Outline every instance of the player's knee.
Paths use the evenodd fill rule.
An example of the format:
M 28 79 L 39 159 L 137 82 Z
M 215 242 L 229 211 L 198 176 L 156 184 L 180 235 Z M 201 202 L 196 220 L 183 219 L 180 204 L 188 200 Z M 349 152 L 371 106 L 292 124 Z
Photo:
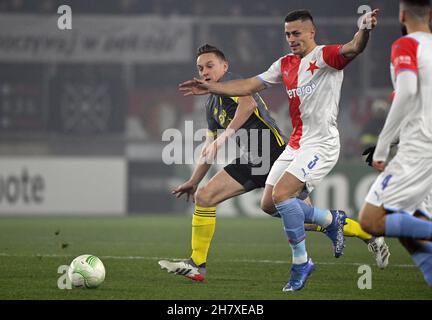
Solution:
M 195 204 L 201 207 L 212 207 L 216 205 L 213 194 L 209 189 L 205 187 L 201 187 L 200 189 L 199 187 L 195 194 Z
M 284 201 L 290 198 L 290 194 L 289 194 L 282 188 L 278 186 L 278 184 L 277 183 L 273 189 L 272 196 L 273 203 L 276 204 Z
M 364 215 L 360 215 L 359 220 L 360 225 L 362 229 L 368 233 L 371 233 L 372 228 L 373 230 L 373 225 L 371 219 L 367 216 L 363 214 Z
M 366 232 L 374 236 L 381 236 L 382 234 L 381 230 L 379 230 L 377 223 L 371 216 L 363 214 L 361 216 L 360 214 L 359 222 L 362 229 Z
M 385 220 L 386 214 L 385 210 L 381 208 L 377 208 L 370 206 L 365 206 L 360 213 L 359 218 L 359 222 L 363 230 L 370 234 L 374 236 L 380 236 L 384 235 L 385 231 Z
M 274 202 L 270 202 L 270 203 L 265 201 L 261 201 L 261 205 L 260 205 L 262 210 L 266 213 L 270 215 L 273 215 L 276 211 L 276 209 L 273 203 Z

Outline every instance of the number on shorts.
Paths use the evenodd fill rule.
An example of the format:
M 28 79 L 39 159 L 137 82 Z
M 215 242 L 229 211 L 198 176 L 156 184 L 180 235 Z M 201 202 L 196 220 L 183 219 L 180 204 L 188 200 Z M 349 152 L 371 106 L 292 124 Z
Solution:
M 308 167 L 309 169 L 313 169 L 313 168 L 316 164 L 319 159 L 319 158 L 316 154 L 313 161 L 309 162 Z
M 392 177 L 392 175 L 388 175 L 383 179 L 382 184 L 382 190 L 383 190 L 388 186 L 389 182 Z

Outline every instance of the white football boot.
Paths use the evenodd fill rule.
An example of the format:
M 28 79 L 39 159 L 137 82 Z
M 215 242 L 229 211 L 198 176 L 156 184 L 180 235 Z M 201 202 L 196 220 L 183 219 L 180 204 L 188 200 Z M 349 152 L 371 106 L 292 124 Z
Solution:
M 200 281 L 204 281 L 206 272 L 205 267 L 206 266 L 198 267 L 191 259 L 176 261 L 160 260 L 158 263 L 162 269 L 164 269 L 171 273 L 184 276 L 192 280 L 202 282 Z
M 383 237 L 372 237 L 367 243 L 369 251 L 374 254 L 376 262 L 378 267 L 382 269 L 386 268 L 389 262 L 390 251 L 389 250 L 388 246 L 385 242 Z

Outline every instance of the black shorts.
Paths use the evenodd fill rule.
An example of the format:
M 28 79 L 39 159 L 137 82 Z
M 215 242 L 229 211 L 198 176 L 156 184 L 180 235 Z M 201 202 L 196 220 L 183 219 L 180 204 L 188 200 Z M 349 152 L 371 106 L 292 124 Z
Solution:
M 240 158 L 237 158 L 232 162 L 223 168 L 232 178 L 238 182 L 244 187 L 246 192 L 259 188 L 265 187 L 265 183 L 269 172 L 273 164 L 285 149 L 286 145 L 280 146 L 277 143 L 275 139 L 271 139 L 270 161 L 270 165 L 268 170 L 265 174 L 257 175 L 252 173 L 252 169 L 255 167 L 260 167 L 261 164 L 256 165 L 249 163 L 241 163 Z

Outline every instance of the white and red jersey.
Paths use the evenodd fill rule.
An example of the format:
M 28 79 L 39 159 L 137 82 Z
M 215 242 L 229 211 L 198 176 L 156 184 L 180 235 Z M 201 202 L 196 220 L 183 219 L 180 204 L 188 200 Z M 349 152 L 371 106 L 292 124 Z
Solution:
M 416 157 L 432 157 L 432 34 L 423 32 L 415 32 L 396 40 L 392 46 L 391 59 L 391 74 L 394 88 L 396 83 L 397 77 L 401 72 L 406 71 L 414 72 L 417 76 L 417 93 L 410 103 L 409 112 L 406 113 L 400 129 L 399 138 L 399 152 Z
M 305 146 L 327 145 L 339 148 L 339 133 L 337 127 L 338 106 L 343 78 L 343 69 L 350 61 L 341 54 L 342 45 L 322 45 L 316 47 L 303 58 L 293 54 L 289 54 L 280 58 L 265 72 L 256 76 L 268 86 L 278 83 L 284 83 L 288 95 L 289 107 L 293 130 L 288 145 L 295 150 Z

